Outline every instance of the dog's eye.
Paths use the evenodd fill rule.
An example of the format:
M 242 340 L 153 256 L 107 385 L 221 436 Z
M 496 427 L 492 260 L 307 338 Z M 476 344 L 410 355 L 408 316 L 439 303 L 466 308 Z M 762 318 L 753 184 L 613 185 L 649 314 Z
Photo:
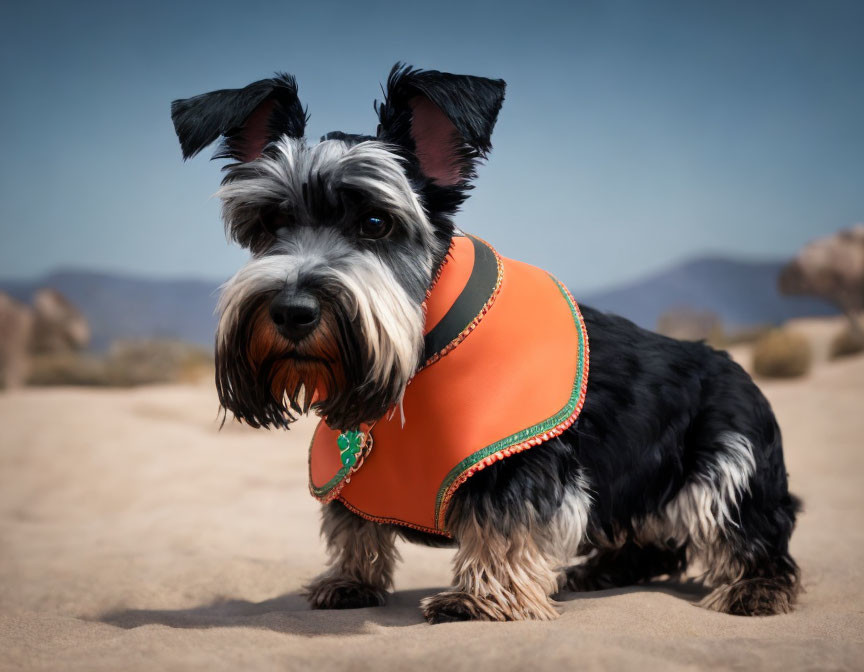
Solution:
M 389 235 L 393 228 L 392 221 L 389 217 L 384 214 L 375 214 L 364 216 L 361 220 L 359 230 L 359 236 L 363 238 L 374 240 L 384 238 Z
M 275 236 L 279 230 L 290 227 L 293 223 L 293 219 L 289 214 L 279 211 L 273 211 L 275 212 L 266 213 L 262 216 L 261 221 L 264 229 L 270 234 Z

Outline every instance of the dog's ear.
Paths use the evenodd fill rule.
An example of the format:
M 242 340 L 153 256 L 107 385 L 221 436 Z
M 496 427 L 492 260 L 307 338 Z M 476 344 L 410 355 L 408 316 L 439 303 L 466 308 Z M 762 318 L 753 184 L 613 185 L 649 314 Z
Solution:
M 278 73 L 272 78 L 258 81 L 240 89 L 224 89 L 172 102 L 171 115 L 185 160 L 193 156 L 223 135 L 224 142 L 213 158 L 227 158 L 242 162 L 249 162 L 260 156 L 265 146 L 283 135 L 295 138 L 302 137 L 308 117 L 298 98 L 296 80 L 290 75 Z
M 399 145 L 414 153 L 425 176 L 441 186 L 458 185 L 473 177 L 476 161 L 485 157 L 491 146 L 491 134 L 504 98 L 506 83 L 500 80 L 414 69 L 398 62 L 389 74 L 384 102 L 375 106 L 379 117 L 378 138 Z

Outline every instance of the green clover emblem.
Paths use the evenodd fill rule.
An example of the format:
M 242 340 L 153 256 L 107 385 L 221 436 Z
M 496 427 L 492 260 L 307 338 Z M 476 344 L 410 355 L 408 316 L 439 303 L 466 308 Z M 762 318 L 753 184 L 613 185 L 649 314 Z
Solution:
M 365 442 L 365 436 L 363 432 L 356 430 L 350 430 L 341 433 L 337 439 L 337 445 L 340 452 L 340 456 L 343 466 L 349 469 L 355 465 Z

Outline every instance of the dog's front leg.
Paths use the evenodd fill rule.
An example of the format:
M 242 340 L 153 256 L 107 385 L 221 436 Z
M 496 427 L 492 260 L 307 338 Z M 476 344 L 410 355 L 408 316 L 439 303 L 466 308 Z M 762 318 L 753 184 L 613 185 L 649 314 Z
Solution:
M 399 557 L 395 547 L 394 533 L 391 527 L 366 520 L 351 512 L 339 502 L 331 502 L 322 508 L 322 533 L 326 540 L 329 556 L 329 568 L 306 587 L 306 596 L 312 608 L 325 609 L 359 608 L 384 605 L 388 590 L 391 586 L 395 562 Z
M 559 616 L 549 596 L 558 590 L 560 573 L 555 569 L 556 563 L 545 547 L 544 537 L 532 535 L 526 527 L 511 525 L 506 532 L 489 520 L 480 525 L 473 513 L 468 512 L 450 527 L 460 547 L 454 558 L 454 589 L 424 599 L 421 604 L 425 618 L 431 623 L 467 620 L 505 621 L 510 620 L 551 620 Z

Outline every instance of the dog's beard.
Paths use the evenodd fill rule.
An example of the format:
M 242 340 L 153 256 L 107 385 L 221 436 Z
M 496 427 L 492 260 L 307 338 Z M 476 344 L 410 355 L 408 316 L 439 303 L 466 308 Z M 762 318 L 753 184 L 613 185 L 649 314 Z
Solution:
M 216 385 L 222 407 L 253 427 L 285 427 L 311 409 L 323 417 L 329 426 L 340 429 L 355 428 L 383 417 L 399 404 L 416 369 L 421 352 L 423 315 L 421 307 L 411 302 L 392 277 L 376 278 L 374 273 L 356 277 L 356 265 L 349 272 L 335 273 L 325 283 L 321 321 L 313 333 L 297 343 L 289 342 L 279 334 L 269 315 L 269 305 L 276 290 L 257 291 L 248 296 L 241 292 L 232 296 L 231 282 L 226 288 L 216 350 Z
M 295 420 L 297 414 L 306 414 L 313 403 L 319 407 L 347 385 L 340 352 L 351 351 L 339 338 L 340 330 L 332 312 L 325 313 L 319 326 L 311 336 L 295 346 L 280 336 L 268 314 L 269 295 L 252 312 L 249 331 L 242 340 L 246 345 L 247 374 L 261 398 L 256 405 L 259 409 L 271 406 L 268 412 L 276 417 L 260 419 L 260 424 L 283 424 Z M 222 382 L 231 377 L 230 367 L 220 367 L 220 395 L 225 392 L 226 398 L 221 400 L 226 407 L 230 392 Z M 247 422 L 252 424 L 257 419 L 246 417 Z M 231 407 L 236 407 L 239 401 L 235 399 Z

